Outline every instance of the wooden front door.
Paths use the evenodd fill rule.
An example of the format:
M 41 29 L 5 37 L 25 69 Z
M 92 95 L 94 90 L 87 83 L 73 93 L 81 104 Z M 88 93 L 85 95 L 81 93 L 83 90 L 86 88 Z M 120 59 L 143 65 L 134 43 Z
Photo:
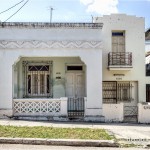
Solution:
M 67 73 L 66 76 L 66 96 L 69 97 L 84 97 L 85 95 L 85 82 L 84 73 L 80 72 L 82 73 L 78 73 L 74 72 L 76 73 Z

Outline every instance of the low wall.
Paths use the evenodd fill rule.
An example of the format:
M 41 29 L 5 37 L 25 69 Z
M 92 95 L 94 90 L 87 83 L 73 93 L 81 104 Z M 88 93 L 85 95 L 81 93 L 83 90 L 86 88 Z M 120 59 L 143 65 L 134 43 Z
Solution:
M 150 103 L 148 104 L 149 103 L 145 104 L 139 103 L 138 106 L 138 122 L 141 123 L 150 123 Z
M 67 99 L 65 96 L 64 98 L 52 99 L 13 99 L 13 116 L 67 116 Z
M 124 109 L 123 103 L 119 103 L 121 104 L 103 104 L 103 115 L 105 118 L 105 122 L 122 122 L 124 117 L 123 111 Z

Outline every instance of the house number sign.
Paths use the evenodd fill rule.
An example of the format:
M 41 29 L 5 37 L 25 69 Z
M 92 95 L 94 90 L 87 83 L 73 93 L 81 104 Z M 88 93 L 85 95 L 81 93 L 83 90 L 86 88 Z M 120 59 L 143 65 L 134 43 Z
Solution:
M 144 109 L 150 109 L 150 106 L 144 106 Z

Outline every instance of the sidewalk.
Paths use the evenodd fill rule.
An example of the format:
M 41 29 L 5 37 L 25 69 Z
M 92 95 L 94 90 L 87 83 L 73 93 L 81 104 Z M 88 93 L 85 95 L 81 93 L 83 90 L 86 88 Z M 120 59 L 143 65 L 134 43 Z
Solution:
M 136 124 L 118 123 L 119 124 L 113 123 L 96 123 L 78 122 L 63 122 L 39 121 L 29 121 L 4 119 L 1 119 L 0 121 L 0 125 L 4 125 L 21 126 L 41 126 L 52 127 L 71 128 L 98 128 L 105 129 L 111 134 L 115 135 L 116 138 L 122 141 L 132 142 L 140 143 L 145 144 L 145 145 L 150 144 L 150 125 L 140 124 Z

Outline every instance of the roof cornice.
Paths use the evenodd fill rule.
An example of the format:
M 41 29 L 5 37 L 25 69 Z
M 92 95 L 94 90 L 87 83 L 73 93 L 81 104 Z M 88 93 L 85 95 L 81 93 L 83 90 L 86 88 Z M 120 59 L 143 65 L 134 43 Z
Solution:
M 103 23 L 51 23 L 35 22 L 6 22 L 4 23 L 0 22 L 0 28 L 45 28 L 43 29 L 48 28 L 64 28 L 79 29 L 101 29 L 103 27 Z

